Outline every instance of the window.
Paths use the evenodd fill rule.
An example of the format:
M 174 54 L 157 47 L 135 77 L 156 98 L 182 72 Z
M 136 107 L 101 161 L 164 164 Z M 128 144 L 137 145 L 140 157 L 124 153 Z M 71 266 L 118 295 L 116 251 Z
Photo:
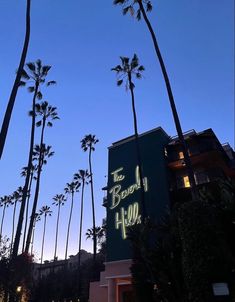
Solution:
M 183 177 L 184 185 L 185 188 L 190 187 L 189 177 L 187 176 L 185 176 Z
M 184 157 L 184 155 L 182 151 L 181 151 L 178 153 L 179 159 L 183 159 Z
M 182 188 L 186 188 L 190 187 L 189 179 L 188 176 L 178 176 L 176 182 L 177 180 L 177 187 L 178 189 Z

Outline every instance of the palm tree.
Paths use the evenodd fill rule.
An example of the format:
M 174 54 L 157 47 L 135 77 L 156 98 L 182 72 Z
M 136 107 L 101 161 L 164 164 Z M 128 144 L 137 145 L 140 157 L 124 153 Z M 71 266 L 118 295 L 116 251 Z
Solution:
M 177 133 L 182 146 L 182 150 L 184 155 L 185 164 L 186 166 L 190 184 L 192 193 L 192 198 L 195 199 L 197 198 L 196 184 L 190 158 L 188 153 L 188 149 L 184 138 L 180 122 L 175 103 L 173 93 L 171 87 L 170 81 L 168 75 L 162 56 L 157 40 L 155 33 L 149 20 L 146 13 L 152 10 L 152 6 L 151 1 L 147 0 L 114 0 L 114 5 L 119 4 L 123 6 L 123 13 L 124 15 L 130 12 L 132 16 L 135 14 L 134 5 L 137 4 L 138 8 L 136 12 L 136 16 L 137 20 L 140 20 L 142 16 L 147 26 L 151 36 L 158 61 L 159 61 L 161 69 L 164 79 L 166 87 L 171 108 Z
M 26 235 L 28 222 L 29 208 L 29 204 L 32 182 L 32 181 L 37 179 L 36 178 L 34 175 L 37 170 L 37 166 L 35 165 L 31 165 L 30 179 L 29 182 L 28 193 L 26 203 L 26 210 L 25 219 L 24 232 L 23 237 L 22 252 L 22 254 L 25 248 Z M 27 174 L 28 167 L 23 167 L 22 169 L 21 176 L 26 178 Z
M 36 211 L 39 196 L 40 180 L 43 165 L 47 164 L 47 158 L 49 158 L 53 156 L 55 151 L 51 151 L 51 146 L 47 146 L 44 144 L 40 145 L 42 146 L 36 145 L 35 145 L 33 153 L 33 161 L 37 161 L 37 165 L 36 163 L 37 169 L 36 184 L 34 198 L 32 209 L 31 213 L 29 226 L 27 236 L 25 247 L 25 252 L 28 252 L 31 240 L 33 227 L 34 219 L 34 218 Z
M 31 248 L 31 255 L 33 255 L 33 248 L 35 233 L 36 223 L 41 220 L 41 217 L 39 213 L 35 213 L 34 220 L 32 235 Z
M 10 195 L 8 196 L 6 195 L 0 198 L 0 207 L 3 207 L 2 219 L 1 220 L 0 235 L 0 240 L 2 237 L 2 233 L 4 221 L 6 208 L 9 207 L 10 203 L 11 205 L 11 197 Z
M 28 88 L 28 92 L 33 93 L 32 106 L 32 110 L 28 113 L 32 118 L 31 126 L 30 143 L 29 151 L 27 168 L 26 172 L 24 188 L 22 200 L 19 217 L 14 245 L 13 252 L 13 256 L 16 257 L 18 250 L 23 223 L 26 201 L 31 187 L 30 180 L 32 169 L 32 161 L 34 142 L 35 133 L 36 117 L 36 99 L 42 99 L 42 94 L 40 89 L 41 85 L 45 83 L 48 86 L 55 84 L 55 81 L 50 81 L 46 82 L 46 77 L 51 67 L 52 66 L 46 65 L 43 66 L 41 60 L 37 60 L 35 63 L 31 62 L 27 63 L 23 70 L 21 78 L 21 83 L 20 81 L 21 86 L 25 86 L 27 82 L 31 84 Z M 25 238 L 23 241 L 23 249 L 24 247 Z M 31 85 L 33 81 L 33 86 Z
M 103 240 L 105 235 L 105 231 L 103 227 L 98 226 L 96 227 L 95 228 L 95 233 L 97 240 L 98 244 L 101 244 Z M 87 228 L 87 231 L 85 235 L 86 235 L 86 239 L 93 239 L 94 235 L 94 231 L 93 231 L 94 229 L 93 228 L 89 228 L 88 230 Z
M 139 168 L 140 181 L 141 197 L 142 210 L 143 222 L 146 217 L 146 209 L 144 191 L 143 179 L 142 162 L 140 152 L 137 121 L 137 116 L 135 107 L 135 103 L 134 90 L 135 86 L 132 79 L 134 75 L 138 80 L 142 77 L 141 73 L 144 71 L 144 67 L 141 65 L 139 65 L 139 61 L 137 56 L 135 53 L 131 61 L 128 57 L 120 57 L 121 61 L 121 65 L 118 65 L 111 69 L 117 73 L 117 84 L 118 86 L 122 85 L 124 78 L 125 82 L 126 89 L 129 89 L 131 93 L 131 100 L 133 116 L 134 126 L 134 131 L 136 151 L 137 160 L 137 164 Z
M 42 216 L 44 216 L 44 220 L 43 235 L 42 239 L 41 256 L 41 265 L 43 261 L 44 244 L 45 238 L 46 228 L 47 216 L 51 216 L 52 212 L 48 206 L 44 206 L 40 209 L 39 214 Z
M 65 261 L 67 258 L 68 247 L 69 237 L 70 229 L 72 214 L 73 210 L 74 198 L 74 194 L 76 191 L 77 193 L 80 186 L 80 182 L 76 181 L 72 181 L 71 183 L 67 183 L 65 189 L 64 189 L 66 194 L 71 194 L 71 202 L 69 218 L 67 232 L 66 246 L 65 251 Z
M 56 260 L 57 248 L 57 242 L 58 236 L 59 224 L 60 214 L 60 210 L 61 206 L 63 206 L 66 200 L 65 196 L 62 194 L 58 194 L 53 197 L 54 202 L 52 203 L 56 206 L 58 206 L 57 218 L 56 229 L 55 247 L 54 256 L 54 260 Z
M 52 121 L 58 119 L 60 119 L 59 118 L 56 111 L 57 108 L 50 105 L 45 101 L 40 104 L 36 104 L 35 106 L 37 115 L 41 116 L 41 120 L 39 120 L 36 124 L 37 127 L 42 127 L 41 134 L 40 143 L 38 164 L 37 171 L 37 179 L 34 198 L 33 206 L 32 211 L 27 237 L 26 243 L 25 252 L 28 252 L 31 239 L 32 232 L 33 226 L 33 222 L 34 216 L 36 212 L 37 203 L 39 195 L 40 183 L 41 171 L 44 159 L 45 151 L 44 136 L 45 126 L 52 127 L 53 125 Z
M 89 165 L 90 184 L 91 188 L 91 193 L 92 209 L 93 229 L 95 230 L 96 225 L 95 218 L 95 203 L 94 196 L 93 181 L 92 164 L 91 157 L 92 151 L 96 150 L 95 149 L 94 145 L 100 141 L 94 135 L 88 134 L 90 135 L 85 135 L 85 136 L 81 141 L 81 147 L 85 153 L 87 150 L 89 153 L 88 157 Z M 94 231 L 93 244 L 93 259 L 95 262 L 96 257 L 97 243 L 96 233 Z
M 1 158 L 3 151 L 7 134 L 9 125 L 10 123 L 11 116 L 15 102 L 16 97 L 19 85 L 20 85 L 21 76 L 23 71 L 23 67 L 25 63 L 28 48 L 30 36 L 30 16 L 31 0 L 27 0 L 26 13 L 26 29 L 24 43 L 21 55 L 21 57 L 16 76 L 12 89 L 5 114 L 0 134 L 0 158 Z
M 13 212 L 12 225 L 12 229 L 11 246 L 11 252 L 12 250 L 14 237 L 15 229 L 15 219 L 16 209 L 17 203 L 22 201 L 23 192 L 23 188 L 21 187 L 17 187 L 19 188 L 15 191 L 13 193 L 11 197 L 11 203 L 14 207 Z
M 90 180 L 90 176 L 88 172 L 88 170 L 79 170 L 78 173 L 74 174 L 74 180 L 77 181 L 81 182 L 82 189 L 81 190 L 81 198 L 80 215 L 80 221 L 79 238 L 79 246 L 78 263 L 78 268 L 80 268 L 81 258 L 81 243 L 82 233 L 83 217 L 83 213 L 84 195 L 84 191 L 85 185 L 89 184 Z

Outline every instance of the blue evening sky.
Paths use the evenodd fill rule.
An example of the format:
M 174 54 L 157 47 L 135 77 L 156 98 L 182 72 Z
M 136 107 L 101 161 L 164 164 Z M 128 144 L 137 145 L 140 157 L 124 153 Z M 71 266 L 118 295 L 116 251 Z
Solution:
M 43 172 L 39 203 L 39 207 L 46 204 L 51 205 L 53 195 L 62 192 L 65 185 L 77 170 L 87 168 L 87 154 L 80 149 L 80 141 L 85 134 L 95 134 L 100 140 L 93 155 L 97 224 L 101 225 L 105 212 L 101 205 L 103 196 L 101 189 L 106 183 L 108 153 L 107 148 L 111 143 L 134 133 L 129 93 L 122 87 L 117 87 L 115 74 L 109 70 L 120 62 L 119 56 L 132 56 L 135 52 L 146 69 L 143 80 L 136 81 L 135 93 L 140 133 L 161 125 L 167 133 L 172 136 L 176 133 L 160 68 L 155 56 L 151 39 L 143 21 L 138 22 L 130 16 L 122 16 L 121 7 L 112 5 L 112 0 L 95 1 L 55 0 L 32 1 L 31 17 L 32 23 L 31 37 L 27 61 L 34 61 L 39 58 L 46 64 L 53 65 L 48 77 L 57 81 L 57 86 L 42 89 L 45 100 L 57 107 L 61 119 L 55 122 L 53 128 L 46 130 L 45 141 L 54 147 L 55 155 L 48 163 Z M 234 0 L 152 0 L 153 10 L 149 16 L 157 35 L 170 78 L 183 130 L 186 131 L 194 128 L 197 132 L 212 127 L 221 143 L 228 142 L 234 147 Z M 0 122 L 3 117 L 19 60 L 24 36 L 25 0 L 0 0 Z M 26 165 L 30 130 L 30 120 L 27 113 L 31 105 L 31 95 L 22 87 L 18 94 L 4 153 L 0 165 L 0 196 L 11 193 L 19 186 L 23 184 L 23 179 L 19 176 L 21 168 Z M 71 230 L 69 254 L 75 254 L 78 249 L 78 236 L 80 196 L 77 194 Z M 48 219 L 48 230 L 45 246 L 45 259 L 52 259 L 53 253 L 55 230 L 56 210 L 53 206 L 53 216 Z M 59 257 L 64 257 L 65 239 L 69 209 L 69 202 L 63 207 L 59 237 Z M 84 231 L 92 226 L 90 198 L 88 187 L 85 198 Z M 37 225 L 35 249 L 37 259 L 40 253 L 42 222 Z M 11 210 L 8 208 L 3 233 L 9 235 L 11 231 Z M 83 247 L 91 251 L 91 243 L 84 238 Z

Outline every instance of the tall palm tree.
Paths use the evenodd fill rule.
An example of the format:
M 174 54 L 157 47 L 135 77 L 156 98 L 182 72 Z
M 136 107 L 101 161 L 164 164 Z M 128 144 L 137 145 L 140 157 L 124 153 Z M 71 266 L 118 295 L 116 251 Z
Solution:
M 31 186 L 30 181 L 32 166 L 32 161 L 34 142 L 35 133 L 36 117 L 36 99 L 42 100 L 42 95 L 40 87 L 45 83 L 48 86 L 55 84 L 55 81 L 50 81 L 46 82 L 46 77 L 51 67 L 52 66 L 46 65 L 42 65 L 41 59 L 34 62 L 30 62 L 26 64 L 25 68 L 22 73 L 20 85 L 24 86 L 28 83 L 30 83 L 28 87 L 28 91 L 33 94 L 32 105 L 32 109 L 29 113 L 32 119 L 31 126 L 30 143 L 29 150 L 28 161 L 25 179 L 23 195 L 22 200 L 19 217 L 16 234 L 13 251 L 13 256 L 16 257 L 18 250 L 23 222 L 26 202 L 28 195 Z M 23 248 L 24 244 L 25 240 L 23 240 Z
M 81 192 L 81 196 L 80 215 L 80 219 L 79 238 L 79 244 L 78 263 L 78 268 L 80 268 L 81 260 L 81 241 L 82 235 L 83 217 L 83 213 L 84 195 L 84 191 L 85 185 L 89 184 L 90 180 L 90 175 L 88 172 L 88 170 L 79 170 L 77 174 L 76 172 L 74 175 L 74 180 L 80 182 L 82 187 Z
M 2 237 L 2 233 L 4 221 L 6 208 L 9 207 L 10 203 L 11 205 L 11 197 L 10 195 L 8 196 L 6 195 L 0 198 L 0 207 L 3 207 L 2 217 L 1 219 L 0 234 L 0 240 Z
M 11 245 L 11 252 L 12 250 L 14 237 L 15 229 L 15 218 L 17 203 L 22 201 L 23 192 L 23 188 L 19 186 L 17 190 L 13 192 L 11 199 L 11 203 L 13 206 L 13 211 L 12 224 L 12 228 Z
M 55 246 L 54 256 L 54 260 L 56 260 L 57 250 L 57 246 L 58 236 L 59 226 L 60 212 L 61 206 L 63 206 L 66 200 L 65 196 L 63 195 L 65 194 L 56 194 L 53 198 L 54 202 L 52 203 L 56 206 L 58 206 L 57 218 L 56 229 Z
M 45 128 L 46 126 L 50 127 L 54 126 L 53 125 L 52 121 L 59 119 L 58 115 L 56 111 L 57 108 L 52 106 L 48 104 L 49 103 L 45 101 L 40 104 L 36 104 L 35 106 L 37 115 L 41 117 L 41 118 L 36 124 L 37 127 L 42 127 L 41 131 L 40 146 L 39 151 L 40 149 L 39 156 L 37 170 L 37 179 L 34 198 L 32 210 L 27 237 L 25 249 L 25 252 L 28 252 L 31 239 L 32 232 L 33 226 L 33 222 L 34 216 L 36 212 L 37 203 L 39 195 L 40 183 L 41 172 L 44 159 L 45 151 L 44 136 Z
M 99 226 L 98 225 L 95 229 L 96 237 L 97 237 L 97 241 L 100 245 L 104 239 L 105 233 L 105 232 L 104 228 L 103 228 Z M 86 235 L 86 239 L 92 239 L 94 236 L 94 230 L 93 228 L 89 228 L 88 230 L 87 228 L 87 231 L 85 235 Z
M 197 193 L 195 180 L 190 158 L 188 153 L 188 149 L 184 138 L 180 122 L 178 114 L 176 107 L 174 98 L 170 82 L 168 75 L 163 58 L 159 47 L 155 33 L 149 20 L 146 12 L 152 11 L 152 6 L 151 1 L 147 0 L 114 0 L 114 5 L 119 4 L 123 6 L 123 13 L 125 16 L 129 11 L 131 15 L 136 15 L 137 20 L 139 20 L 143 17 L 151 36 L 158 61 L 159 61 L 161 69 L 164 79 L 166 87 L 171 108 L 177 133 L 182 146 L 182 150 L 184 155 L 185 164 L 186 166 L 190 184 L 192 193 L 192 199 L 196 199 L 198 194 Z M 135 13 L 134 9 L 135 3 L 138 7 L 137 9 Z
M 36 223 L 41 220 L 41 217 L 39 213 L 35 213 L 34 220 L 32 235 L 31 246 L 31 255 L 33 255 L 33 249 L 34 241 L 35 233 Z
M 26 203 L 25 223 L 24 228 L 23 240 L 22 249 L 22 254 L 25 248 L 26 235 L 28 222 L 29 208 L 29 204 L 31 193 L 32 181 L 35 180 L 36 180 L 36 178 L 35 174 L 37 170 L 37 166 L 32 164 L 31 167 L 30 173 L 30 177 L 28 191 Z M 26 178 L 27 174 L 28 167 L 23 167 L 22 169 L 21 176 Z
M 27 236 L 25 247 L 25 252 L 28 252 L 31 240 L 33 227 L 34 219 L 36 211 L 39 196 L 40 182 L 42 169 L 43 165 L 47 164 L 47 158 L 49 158 L 53 156 L 55 151 L 51 151 L 51 146 L 47 146 L 44 144 L 41 145 L 35 145 L 33 153 L 33 161 L 37 161 L 37 165 L 36 163 L 37 169 L 36 184 L 34 198 L 32 209 L 31 213 L 29 226 Z
M 51 216 L 52 214 L 52 210 L 51 212 L 50 207 L 46 206 L 44 206 L 39 210 L 39 214 L 42 216 L 44 216 L 44 220 L 43 235 L 42 239 L 41 254 L 41 265 L 43 261 L 44 244 L 45 240 L 46 227 L 47 217 L 47 216 Z
M 76 191 L 77 193 L 80 186 L 80 182 L 76 181 L 72 181 L 71 183 L 67 183 L 65 189 L 64 189 L 66 194 L 71 194 L 71 202 L 69 218 L 67 230 L 66 246 L 65 251 L 65 261 L 67 258 L 68 246 L 69 240 L 70 228 L 72 216 L 74 201 L 74 195 Z
M 134 128 L 135 144 L 136 148 L 137 164 L 139 168 L 140 184 L 141 194 L 142 216 L 144 221 L 146 217 L 146 209 L 144 189 L 143 178 L 142 163 L 140 151 L 139 140 L 137 120 L 137 116 L 135 106 L 135 101 L 134 90 L 135 86 L 133 82 L 133 75 L 138 79 L 142 77 L 141 73 L 144 71 L 144 67 L 141 65 L 139 65 L 139 61 L 137 56 L 135 53 L 131 61 L 128 57 L 120 57 L 121 61 L 121 65 L 118 65 L 111 69 L 117 73 L 117 85 L 121 86 L 125 78 L 125 83 L 126 89 L 129 89 L 131 93 L 131 100 L 133 116 Z
M 95 203 L 94 196 L 93 181 L 92 164 L 92 160 L 91 155 L 94 150 L 95 152 L 95 144 L 99 142 L 95 135 L 89 134 L 90 135 L 85 135 L 85 136 L 81 141 L 81 147 L 85 153 L 87 150 L 88 152 L 89 170 L 90 180 L 91 194 L 92 210 L 93 229 L 95 230 L 96 225 L 95 216 Z M 93 259 L 95 262 L 96 258 L 97 246 L 97 241 L 96 234 L 94 231 L 93 244 Z
M 26 29 L 25 34 L 24 43 L 18 68 L 16 76 L 12 89 L 8 103 L 1 129 L 0 136 L 0 158 L 1 158 L 3 151 L 7 134 L 9 125 L 10 123 L 11 116 L 15 102 L 16 97 L 19 85 L 20 85 L 21 76 L 23 71 L 23 67 L 25 63 L 28 48 L 30 36 L 30 18 L 31 0 L 27 0 L 26 11 Z

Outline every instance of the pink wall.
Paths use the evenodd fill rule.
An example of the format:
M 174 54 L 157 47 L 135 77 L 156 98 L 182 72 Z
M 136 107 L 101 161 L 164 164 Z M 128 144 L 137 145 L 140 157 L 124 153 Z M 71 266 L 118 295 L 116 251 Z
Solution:
M 107 296 L 108 292 L 107 287 L 100 287 L 100 283 L 99 281 L 97 282 L 92 282 L 90 283 L 89 300 L 91 302 L 108 302 L 108 298 Z

